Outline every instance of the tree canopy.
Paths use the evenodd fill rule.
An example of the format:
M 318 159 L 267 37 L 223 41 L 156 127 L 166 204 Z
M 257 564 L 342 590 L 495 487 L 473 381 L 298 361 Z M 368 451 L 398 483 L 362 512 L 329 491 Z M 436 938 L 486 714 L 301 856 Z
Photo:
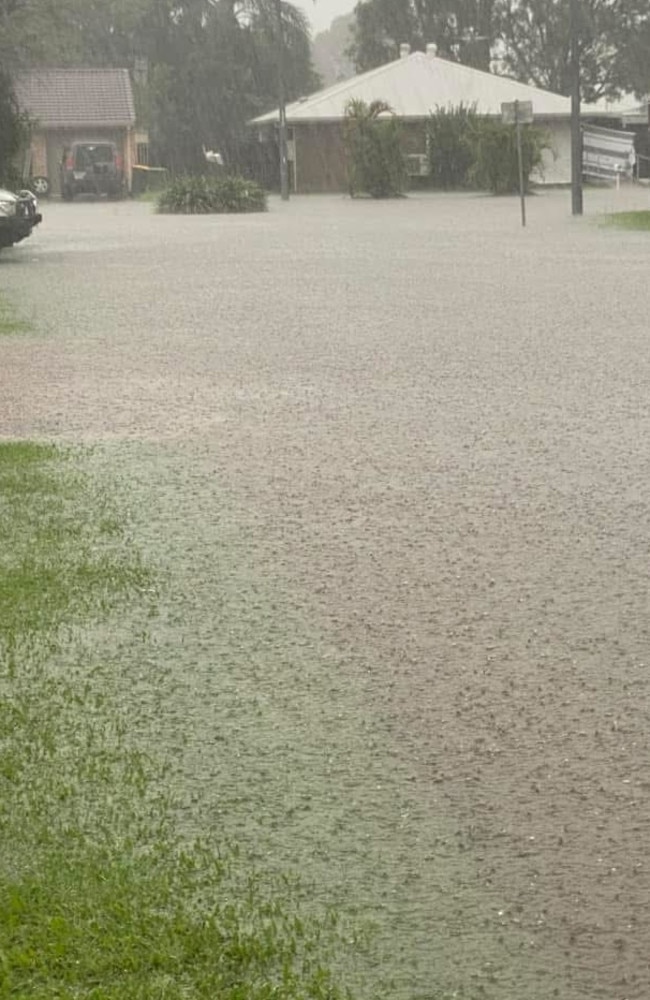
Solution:
M 615 97 L 626 92 L 646 93 L 650 88 L 650 4 L 645 0 L 577 0 L 576 5 L 580 51 L 582 95 L 585 100 L 592 101 L 604 96 Z M 569 58 L 569 3 L 556 0 L 499 0 L 500 33 L 506 47 L 503 62 L 505 70 L 517 78 L 555 92 L 566 94 L 570 93 Z
M 12 71 L 41 66 L 99 66 L 142 67 L 135 82 L 139 121 L 148 126 L 161 162 L 177 170 L 190 169 L 203 163 L 202 146 L 219 150 L 233 166 L 240 166 L 243 148 L 251 141 L 245 126 L 247 120 L 276 106 L 278 90 L 278 47 L 282 44 L 284 88 L 288 100 L 312 91 L 319 85 L 311 64 L 309 32 L 304 14 L 286 0 L 0 0 L 0 63 Z
M 528 83 L 563 94 L 569 94 L 569 0 L 360 0 L 355 9 L 354 40 L 350 51 L 358 70 L 367 70 L 397 57 L 400 43 L 407 42 L 415 49 L 424 49 L 427 43 L 435 43 L 441 55 L 481 69 L 493 68 Z M 583 100 L 591 101 L 603 96 L 615 97 L 625 92 L 647 93 L 650 89 L 650 5 L 647 0 L 576 0 L 580 44 Z

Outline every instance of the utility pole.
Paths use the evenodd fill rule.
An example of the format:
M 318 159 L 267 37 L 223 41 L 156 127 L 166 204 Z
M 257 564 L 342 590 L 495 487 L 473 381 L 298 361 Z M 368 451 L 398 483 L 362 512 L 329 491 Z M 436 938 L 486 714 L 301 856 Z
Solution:
M 277 40 L 277 63 L 279 123 L 278 137 L 280 170 L 280 183 L 281 197 L 283 201 L 289 201 L 289 186 L 288 163 L 285 89 L 284 66 L 285 58 L 281 0 L 275 0 Z
M 578 9 L 578 0 L 569 0 L 570 65 L 571 93 L 571 172 L 572 212 L 574 216 L 583 214 L 582 164 L 583 156 L 583 147 L 580 117 L 581 88 L 580 79 L 580 39 Z

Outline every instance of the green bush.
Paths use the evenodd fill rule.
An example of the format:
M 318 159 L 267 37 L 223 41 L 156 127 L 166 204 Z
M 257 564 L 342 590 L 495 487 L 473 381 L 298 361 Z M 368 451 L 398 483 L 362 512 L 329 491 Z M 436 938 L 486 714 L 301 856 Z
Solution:
M 384 101 L 374 101 L 369 104 L 359 100 L 350 100 L 345 109 L 344 136 L 347 156 L 350 194 L 354 197 L 358 193 L 368 194 L 375 198 L 397 197 L 402 193 L 406 180 L 406 172 L 400 141 L 400 127 L 396 118 L 380 119 L 381 114 L 391 113 L 391 108 Z
M 265 191 L 256 183 L 237 176 L 213 178 L 203 176 L 184 176 L 174 177 L 161 193 L 157 203 L 157 210 L 162 213 L 191 214 L 236 213 L 258 212 L 265 211 L 267 207 Z
M 28 116 L 20 112 L 16 101 L 10 76 L 6 71 L 0 69 L 0 186 L 6 186 L 16 188 L 22 186 L 22 177 L 17 165 L 20 153 L 29 145 L 30 125 Z
M 475 105 L 466 106 L 461 103 L 458 107 L 438 107 L 429 119 L 427 132 L 431 183 L 433 187 L 443 189 L 463 189 L 473 186 L 472 171 L 475 160 L 476 133 L 480 123 Z
M 516 130 L 514 126 L 478 116 L 475 106 L 465 106 L 461 104 L 457 107 L 438 108 L 427 124 L 431 183 L 433 187 L 447 189 L 472 188 L 490 191 L 496 195 L 519 191 L 519 180 Z M 532 172 L 543 165 L 543 150 L 549 148 L 549 137 L 545 131 L 527 125 L 522 127 L 522 157 L 525 189 L 528 189 Z
M 476 129 L 474 143 L 474 164 L 470 173 L 476 187 L 497 194 L 504 194 L 519 191 L 519 182 L 516 127 L 483 118 Z M 522 154 L 524 186 L 528 191 L 532 172 L 543 165 L 543 151 L 549 147 L 549 136 L 544 130 L 525 125 L 521 129 Z

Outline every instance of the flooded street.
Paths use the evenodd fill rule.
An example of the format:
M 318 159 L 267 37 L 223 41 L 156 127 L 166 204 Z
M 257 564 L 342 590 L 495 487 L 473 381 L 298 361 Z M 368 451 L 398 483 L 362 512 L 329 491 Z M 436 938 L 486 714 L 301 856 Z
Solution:
M 159 613 L 100 640 L 132 665 L 133 697 L 142 700 L 147 737 L 169 752 L 187 831 L 221 828 L 267 869 L 299 871 L 316 896 L 375 928 L 373 957 L 349 977 L 362 998 L 490 1000 L 645 1000 L 650 993 L 648 840 L 650 833 L 649 595 L 650 355 L 646 299 L 648 235 L 599 227 L 595 213 L 630 200 L 644 208 L 648 194 L 587 192 L 592 217 L 570 219 L 568 191 L 529 199 L 527 230 L 520 230 L 517 201 L 469 195 L 425 196 L 384 203 L 321 197 L 274 203 L 266 216 L 158 217 L 143 203 L 45 204 L 42 229 L 0 260 L 0 287 L 34 330 L 0 342 L 0 436 L 90 445 L 87 466 L 110 483 L 130 513 L 132 541 L 162 580 Z

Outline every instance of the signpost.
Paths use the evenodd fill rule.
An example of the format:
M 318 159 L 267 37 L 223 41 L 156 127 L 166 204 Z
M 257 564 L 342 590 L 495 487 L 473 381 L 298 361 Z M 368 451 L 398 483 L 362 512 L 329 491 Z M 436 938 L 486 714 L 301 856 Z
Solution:
M 501 104 L 502 120 L 504 124 L 515 125 L 517 146 L 519 182 L 521 209 L 521 218 L 522 226 L 526 227 L 526 216 L 525 195 L 521 138 L 521 125 L 533 123 L 533 106 L 531 101 L 520 101 L 516 100 L 512 102 L 505 102 Z

